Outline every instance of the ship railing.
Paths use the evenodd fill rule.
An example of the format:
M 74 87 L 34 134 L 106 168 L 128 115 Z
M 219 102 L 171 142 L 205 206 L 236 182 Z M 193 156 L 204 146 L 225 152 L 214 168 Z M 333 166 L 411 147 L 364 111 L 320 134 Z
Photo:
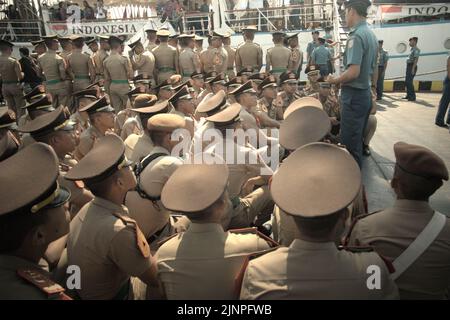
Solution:
M 0 21 L 0 39 L 8 40 L 14 42 L 27 42 L 41 39 L 42 33 L 42 22 L 39 20 L 18 20 L 16 19 L 12 20 L 4 19 Z
M 209 34 L 214 28 L 213 15 L 215 14 L 211 11 L 212 12 L 203 12 L 187 13 L 183 14 L 182 19 L 182 29 L 175 26 L 174 29 L 179 32 L 192 33 L 200 34 L 205 35 Z
M 303 30 L 319 28 L 332 25 L 333 21 L 333 1 L 325 1 L 321 4 L 306 4 L 264 8 L 229 10 L 225 11 L 226 20 L 229 27 L 236 32 L 240 32 L 242 28 L 248 25 L 256 25 L 260 31 L 291 30 Z

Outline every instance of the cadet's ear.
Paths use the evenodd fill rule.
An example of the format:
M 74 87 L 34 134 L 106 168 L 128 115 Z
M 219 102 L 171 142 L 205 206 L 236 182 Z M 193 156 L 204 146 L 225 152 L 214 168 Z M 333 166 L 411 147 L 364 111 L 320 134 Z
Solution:
M 33 229 L 31 236 L 32 246 L 35 247 L 41 247 L 48 244 L 47 243 L 46 239 L 47 237 L 46 231 L 45 229 L 43 224 L 40 225 Z

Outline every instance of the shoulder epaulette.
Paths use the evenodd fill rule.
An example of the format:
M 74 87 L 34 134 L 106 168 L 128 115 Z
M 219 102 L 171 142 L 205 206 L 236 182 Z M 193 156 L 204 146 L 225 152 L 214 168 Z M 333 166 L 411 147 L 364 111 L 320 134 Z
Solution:
M 271 248 L 275 248 L 279 246 L 279 244 L 275 241 L 269 237 L 258 231 L 256 227 L 248 227 L 250 228 L 232 229 L 228 230 L 228 232 L 236 234 L 254 234 L 261 238 L 265 240 Z
M 149 258 L 150 256 L 150 248 L 146 239 L 144 235 L 137 224 L 136 221 L 130 218 L 122 216 L 122 215 L 114 213 L 114 216 L 121 220 L 126 226 L 130 226 L 135 230 L 136 238 L 136 243 L 137 247 L 141 253 L 144 258 Z
M 39 289 L 46 294 L 49 299 L 62 300 L 73 300 L 63 292 L 66 290 L 60 285 L 48 278 L 44 273 L 44 272 L 36 268 L 21 268 L 16 271 L 18 276 Z

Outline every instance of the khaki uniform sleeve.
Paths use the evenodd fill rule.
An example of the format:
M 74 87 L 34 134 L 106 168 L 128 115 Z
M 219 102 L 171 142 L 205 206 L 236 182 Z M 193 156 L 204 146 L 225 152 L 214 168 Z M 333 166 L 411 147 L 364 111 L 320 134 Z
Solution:
M 266 73 L 268 73 L 271 69 L 271 52 L 268 48 L 266 55 Z
M 136 235 L 135 231 L 130 227 L 126 227 L 117 233 L 111 242 L 109 250 L 109 257 L 122 271 L 131 276 L 139 277 L 152 266 L 151 257 L 145 259 L 137 247 Z
M 200 58 L 198 54 L 194 53 L 192 58 L 193 60 L 193 64 L 195 68 L 196 72 L 201 72 L 201 63 Z
M 14 64 L 14 71 L 16 75 L 18 80 L 22 80 L 23 79 L 23 75 L 21 66 L 19 62 L 19 61 L 16 60 Z
M 176 50 L 175 55 L 175 59 L 174 63 L 176 72 L 178 74 L 180 73 L 179 60 L 179 54 L 178 50 Z
M 262 66 L 263 56 L 263 52 L 261 47 L 259 45 L 258 48 L 258 54 L 257 58 L 258 68 L 257 72 L 259 72 Z
M 236 51 L 235 57 L 235 61 L 236 71 L 239 72 L 242 68 L 242 63 L 240 55 L 240 52 L 239 47 Z
M 134 74 L 134 72 L 129 58 L 128 57 L 124 57 L 124 64 L 128 79 L 132 79 Z
M 94 83 L 96 78 L 96 71 L 93 60 L 89 57 L 88 62 L 88 66 L 90 78 L 91 83 Z
M 66 70 L 67 68 L 65 60 L 61 58 L 57 60 L 58 66 L 59 75 L 62 80 L 65 80 L 66 78 Z

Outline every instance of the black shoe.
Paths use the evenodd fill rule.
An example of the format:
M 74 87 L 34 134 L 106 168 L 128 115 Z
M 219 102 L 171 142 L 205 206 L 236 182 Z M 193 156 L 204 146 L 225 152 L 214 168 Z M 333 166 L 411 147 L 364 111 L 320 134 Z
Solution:
M 366 156 L 370 156 L 371 154 L 371 152 L 369 146 L 365 145 L 363 147 L 363 155 Z
M 435 125 L 437 125 L 437 126 L 445 128 L 449 128 L 449 126 L 448 125 L 444 123 L 440 123 L 436 122 Z
M 417 101 L 416 100 L 415 98 L 413 99 L 408 99 L 408 101 L 413 102 Z
M 407 96 L 403 97 L 401 98 L 403 99 L 409 99 L 409 97 Z

